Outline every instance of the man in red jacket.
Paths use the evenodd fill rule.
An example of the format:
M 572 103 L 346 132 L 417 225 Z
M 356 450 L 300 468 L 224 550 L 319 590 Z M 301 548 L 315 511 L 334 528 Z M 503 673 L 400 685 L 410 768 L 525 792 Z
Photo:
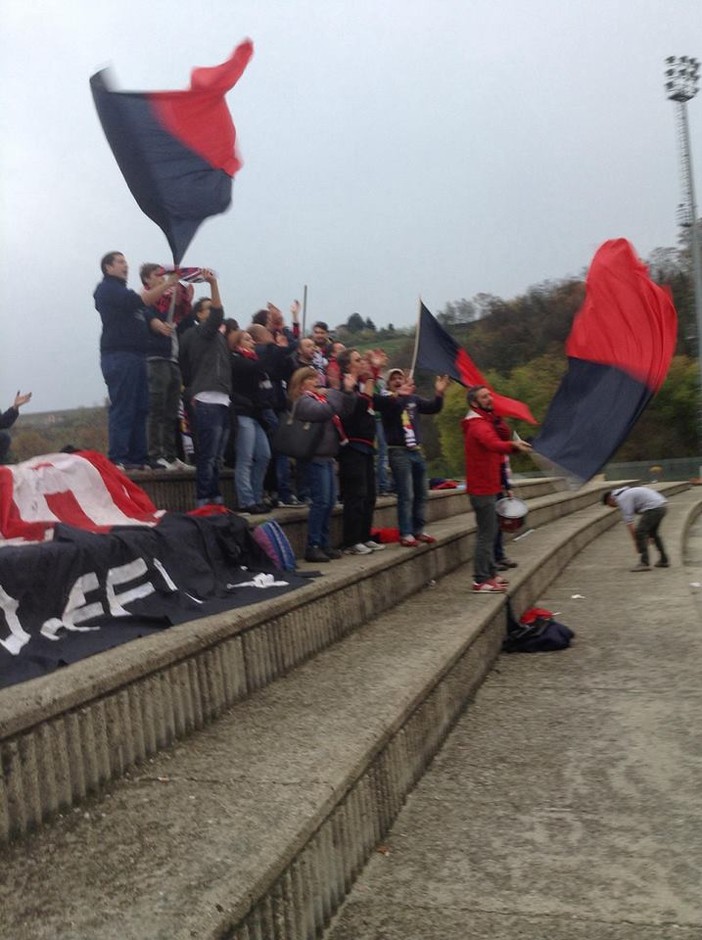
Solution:
M 503 456 L 516 451 L 527 452 L 532 450 L 531 445 L 521 440 L 510 440 L 508 427 L 494 412 L 491 391 L 485 386 L 473 386 L 467 391 L 468 411 L 462 422 L 466 468 L 466 487 L 475 514 L 477 534 L 474 556 L 474 578 L 473 591 L 480 593 L 504 592 L 507 584 L 497 576 L 493 550 L 497 530 L 496 499 L 501 490 L 500 468 Z

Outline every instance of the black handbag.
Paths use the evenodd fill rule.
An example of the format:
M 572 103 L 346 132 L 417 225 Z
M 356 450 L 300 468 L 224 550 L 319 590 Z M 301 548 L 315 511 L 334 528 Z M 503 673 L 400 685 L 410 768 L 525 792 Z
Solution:
M 315 453 L 324 433 L 325 421 L 303 421 L 295 416 L 297 401 L 293 405 L 292 411 L 281 416 L 278 426 L 272 436 L 271 444 L 274 453 L 282 454 L 300 460 L 311 460 Z

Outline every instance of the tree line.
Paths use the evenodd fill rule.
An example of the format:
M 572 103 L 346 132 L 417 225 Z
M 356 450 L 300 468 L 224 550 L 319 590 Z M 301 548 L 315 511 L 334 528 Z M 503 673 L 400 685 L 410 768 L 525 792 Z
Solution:
M 543 419 L 567 365 L 563 346 L 585 295 L 584 277 L 572 277 L 534 285 L 521 295 L 508 300 L 487 293 L 450 302 L 435 314 L 440 323 L 466 350 L 492 386 L 501 393 L 527 402 L 538 422 Z M 695 309 L 689 250 L 684 244 L 679 248 L 658 248 L 647 259 L 652 279 L 670 289 L 678 314 L 677 350 L 665 383 L 614 458 L 617 462 L 693 456 L 699 452 L 697 427 L 698 377 Z M 106 410 L 86 408 L 44 416 L 24 415 L 13 431 L 13 456 L 18 460 L 58 450 L 66 444 L 104 451 L 106 444 Z M 466 410 L 464 390 L 457 386 L 450 387 L 442 414 L 423 423 L 424 442 L 433 475 L 459 475 L 462 471 L 462 442 L 458 423 Z M 388 353 L 391 366 L 408 367 L 412 358 L 415 328 L 397 329 L 391 324 L 379 330 L 370 319 L 354 312 L 336 331 L 337 339 L 362 349 L 383 345 Z M 419 394 L 432 395 L 433 377 L 419 372 L 417 377 Z M 528 437 L 534 434 L 533 426 L 513 422 L 520 435 Z

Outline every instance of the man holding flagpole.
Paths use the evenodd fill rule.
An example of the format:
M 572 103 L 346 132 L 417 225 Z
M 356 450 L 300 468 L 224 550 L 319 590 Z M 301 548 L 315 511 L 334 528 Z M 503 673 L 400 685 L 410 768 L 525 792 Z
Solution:
M 506 591 L 507 582 L 498 576 L 494 555 L 494 547 L 498 523 L 496 511 L 496 501 L 501 489 L 501 467 L 503 456 L 515 452 L 531 452 L 531 445 L 521 440 L 509 440 L 506 425 L 495 416 L 492 392 L 484 385 L 476 385 L 468 389 L 467 398 L 469 409 L 462 423 L 466 468 L 466 488 L 475 516 L 477 529 L 474 557 L 474 576 L 473 591 L 477 593 L 501 593 Z

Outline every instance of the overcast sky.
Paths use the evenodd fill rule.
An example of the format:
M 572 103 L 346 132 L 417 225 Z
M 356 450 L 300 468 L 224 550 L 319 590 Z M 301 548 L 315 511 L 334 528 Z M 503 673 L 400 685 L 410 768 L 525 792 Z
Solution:
M 10 404 L 18 387 L 35 393 L 28 412 L 101 404 L 105 394 L 98 356 L 99 318 L 92 301 L 102 253 L 121 249 L 131 264 L 130 285 L 138 289 L 138 266 L 145 261 L 170 262 L 165 236 L 135 205 L 105 140 L 89 92 L 89 77 L 110 64 L 119 90 L 167 90 L 187 87 L 191 67 L 219 64 L 248 35 L 255 44 L 254 58 L 228 98 L 244 162 L 235 182 L 232 208 L 202 224 L 182 263 L 211 266 L 219 272 L 226 313 L 244 322 L 269 299 L 286 309 L 308 284 L 308 319 L 342 323 L 355 310 L 379 325 L 409 326 L 416 316 L 418 294 L 435 313 L 449 301 L 486 291 L 509 299 L 535 283 L 581 273 L 604 239 L 626 236 L 644 258 L 655 247 L 676 244 L 676 207 L 681 199 L 674 107 L 663 94 L 663 60 L 668 54 L 702 56 L 702 17 L 699 0 L 209 0 L 202 4 L 173 0 L 39 0 L 2 0 L 0 40 L 1 304 L 0 411 Z M 689 106 L 693 152 L 698 172 L 702 163 L 702 95 Z

